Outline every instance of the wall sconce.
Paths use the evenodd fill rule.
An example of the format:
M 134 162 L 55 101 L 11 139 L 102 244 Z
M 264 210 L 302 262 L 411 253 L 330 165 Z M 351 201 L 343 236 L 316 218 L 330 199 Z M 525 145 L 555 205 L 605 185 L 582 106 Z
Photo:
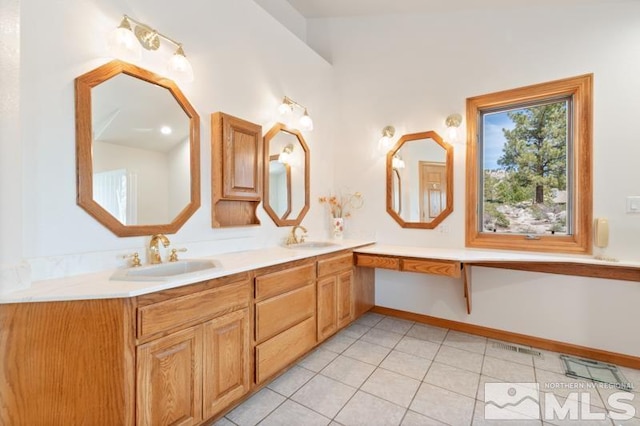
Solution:
M 278 158 L 278 162 L 285 164 L 290 164 L 292 159 L 292 155 L 294 148 L 293 144 L 287 144 L 283 149 Z
M 309 115 L 306 107 L 300 104 L 285 95 L 282 102 L 278 107 L 278 111 L 282 116 L 286 116 L 292 113 L 295 107 L 297 107 L 304 111 L 303 115 L 299 119 L 298 123 L 301 129 L 301 130 L 312 131 L 313 129 L 313 121 Z
M 194 80 L 194 76 L 192 66 L 186 57 L 182 44 L 158 32 L 147 25 L 136 20 L 124 14 L 122 20 L 118 27 L 109 34 L 108 39 L 108 49 L 113 56 L 118 58 L 139 60 L 142 52 L 141 47 L 153 51 L 158 50 L 160 46 L 160 39 L 163 39 L 174 45 L 176 49 L 169 61 L 169 69 L 176 78 L 182 81 L 191 82 Z M 132 29 L 132 23 L 136 25 Z
M 405 168 L 405 163 L 398 155 L 394 155 L 394 156 L 392 159 L 392 168 L 396 170 L 403 169 Z
M 378 150 L 382 153 L 386 153 L 392 146 L 392 139 L 395 133 L 395 128 L 390 125 L 386 125 L 382 130 L 382 136 L 378 142 Z
M 447 128 L 447 136 L 449 141 L 456 141 L 458 138 L 458 129 L 462 122 L 462 115 L 455 113 L 457 114 L 452 114 L 447 117 L 445 121 L 445 124 Z

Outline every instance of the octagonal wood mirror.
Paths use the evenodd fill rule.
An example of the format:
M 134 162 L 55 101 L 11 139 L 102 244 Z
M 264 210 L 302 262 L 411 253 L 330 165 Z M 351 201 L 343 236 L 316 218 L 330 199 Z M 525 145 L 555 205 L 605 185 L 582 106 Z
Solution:
M 403 135 L 388 153 L 386 162 L 387 212 L 404 228 L 414 228 L 433 229 L 447 217 L 453 210 L 453 147 L 447 143 L 434 131 L 425 132 Z
M 300 224 L 310 207 L 309 195 L 310 175 L 309 171 L 310 157 L 309 149 L 302 135 L 298 130 L 287 128 L 283 123 L 277 123 L 264 135 L 264 172 L 263 205 L 265 210 L 277 226 L 291 226 Z
M 121 61 L 112 61 L 76 78 L 76 144 L 77 166 L 77 203 L 98 221 L 118 236 L 135 236 L 159 233 L 175 234 L 200 205 L 200 189 L 199 116 L 174 82 L 144 69 Z

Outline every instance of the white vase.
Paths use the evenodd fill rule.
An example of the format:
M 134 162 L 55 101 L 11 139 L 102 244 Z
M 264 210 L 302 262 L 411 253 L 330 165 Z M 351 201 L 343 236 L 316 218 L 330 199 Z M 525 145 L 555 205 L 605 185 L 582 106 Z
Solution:
M 344 218 L 332 218 L 332 235 L 333 239 L 342 239 L 343 237 L 344 225 Z

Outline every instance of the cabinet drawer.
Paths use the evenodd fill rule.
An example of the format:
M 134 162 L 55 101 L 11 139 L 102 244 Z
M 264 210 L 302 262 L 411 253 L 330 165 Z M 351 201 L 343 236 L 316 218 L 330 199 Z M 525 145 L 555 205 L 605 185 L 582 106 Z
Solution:
M 255 282 L 256 283 L 255 294 L 256 299 L 265 299 L 306 285 L 311 281 L 315 280 L 315 264 L 311 263 L 312 264 L 304 265 L 265 275 L 256 277 Z
M 379 268 L 396 270 L 400 270 L 400 263 L 399 259 L 395 257 L 381 256 L 365 254 L 356 254 L 356 266 L 375 268 Z
M 281 370 L 307 351 L 314 346 L 316 339 L 316 330 L 315 317 L 312 317 L 265 342 L 256 347 L 256 381 L 258 385 Z
M 248 306 L 250 297 L 250 281 L 244 281 L 227 285 L 145 306 L 140 308 L 137 315 L 137 334 L 140 338 L 175 328 L 182 325 L 186 326 L 198 323 L 221 314 Z
M 328 259 L 320 260 L 317 263 L 317 273 L 318 277 L 320 277 L 331 274 L 351 268 L 353 265 L 353 253 L 348 253 L 343 255 L 333 257 Z
M 448 276 L 458 278 L 461 276 L 461 269 L 460 262 L 453 261 L 437 260 L 409 259 L 402 259 L 402 271 L 414 272 Z
M 316 303 L 315 290 L 315 286 L 312 284 L 257 303 L 255 312 L 256 318 L 256 341 L 261 342 L 272 337 L 298 323 L 314 315 Z

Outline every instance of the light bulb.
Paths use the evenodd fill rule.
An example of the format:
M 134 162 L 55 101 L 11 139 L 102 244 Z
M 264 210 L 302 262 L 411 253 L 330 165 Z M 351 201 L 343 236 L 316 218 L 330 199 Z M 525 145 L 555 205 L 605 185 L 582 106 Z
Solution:
M 313 129 L 313 122 L 306 109 L 303 115 L 301 116 L 299 120 L 299 124 L 302 130 L 312 131 Z
M 107 40 L 107 47 L 110 55 L 116 58 L 127 60 L 139 60 L 141 57 L 141 46 L 131 28 L 131 26 L 127 18 L 123 17 L 120 25 L 109 34 Z
M 194 78 L 193 68 L 190 63 L 186 57 L 183 49 L 181 44 L 171 58 L 169 63 L 169 67 L 171 71 L 178 80 L 185 82 L 193 82 Z
M 395 155 L 392 159 L 392 168 L 395 169 L 401 169 L 405 168 L 405 163 L 403 160 L 396 156 Z
M 395 133 L 395 128 L 390 125 L 386 125 L 382 130 L 382 136 L 378 142 L 378 149 L 380 153 L 386 154 L 393 145 L 392 139 Z
M 453 142 L 456 141 L 457 141 L 458 135 L 458 128 L 456 127 L 448 127 L 447 132 L 448 140 Z
M 451 114 L 446 118 L 445 123 L 447 130 L 447 137 L 450 142 L 456 142 L 458 138 L 458 129 L 462 122 L 462 116 L 459 114 Z
M 392 142 L 391 137 L 385 135 L 380 138 L 380 139 L 378 143 L 378 147 L 379 151 L 385 153 L 391 148 Z
M 282 103 L 278 106 L 278 111 L 280 115 L 285 116 L 289 115 L 292 111 L 292 108 L 290 103 L 285 98 Z
M 290 163 L 291 159 L 291 154 L 283 151 L 279 156 L 278 161 L 281 163 L 286 164 Z

